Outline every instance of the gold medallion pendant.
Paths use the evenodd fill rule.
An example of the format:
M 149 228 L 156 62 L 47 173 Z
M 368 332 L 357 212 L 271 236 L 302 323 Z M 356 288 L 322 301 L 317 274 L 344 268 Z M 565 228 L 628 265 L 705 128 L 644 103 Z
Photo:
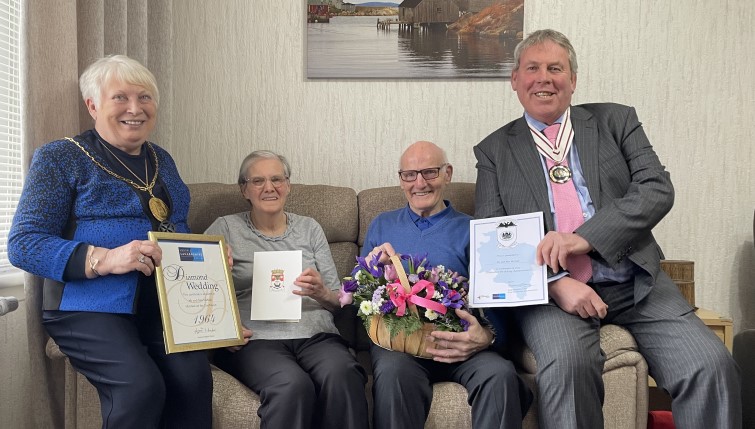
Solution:
M 551 181 L 555 183 L 562 184 L 567 182 L 572 178 L 572 174 L 568 167 L 560 164 L 556 164 L 549 169 L 549 176 Z
M 168 210 L 167 206 L 164 201 L 154 196 L 149 199 L 149 207 L 151 212 L 156 219 L 161 222 L 166 220 L 168 216 Z

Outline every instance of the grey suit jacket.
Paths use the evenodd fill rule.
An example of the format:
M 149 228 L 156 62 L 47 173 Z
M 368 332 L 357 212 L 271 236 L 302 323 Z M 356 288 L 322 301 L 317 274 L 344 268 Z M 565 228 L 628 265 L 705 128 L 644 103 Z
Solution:
M 603 259 L 612 265 L 627 257 L 642 270 L 635 270 L 635 305 L 647 296 L 659 275 L 662 252 L 650 230 L 669 212 L 673 204 L 674 193 L 669 174 L 659 160 L 642 128 L 634 108 L 617 104 L 600 103 L 571 106 L 574 140 L 596 214 L 575 231 L 595 248 L 590 257 Z M 473 149 L 477 159 L 476 208 L 475 217 L 482 218 L 543 211 L 547 230 L 554 230 L 554 225 L 550 210 L 546 180 L 543 174 L 541 158 L 523 116 L 493 132 Z

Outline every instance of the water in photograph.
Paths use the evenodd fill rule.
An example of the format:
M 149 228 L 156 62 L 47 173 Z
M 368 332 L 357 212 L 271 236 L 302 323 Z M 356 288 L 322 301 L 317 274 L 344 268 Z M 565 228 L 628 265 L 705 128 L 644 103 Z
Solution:
M 400 79 L 455 78 L 509 78 L 513 64 L 513 52 L 518 40 L 502 38 L 470 35 L 458 35 L 443 28 L 426 31 L 400 31 L 395 24 L 390 31 L 377 28 L 377 17 L 367 16 L 336 16 L 331 18 L 329 23 L 307 23 L 307 78 L 396 78 Z M 398 18 L 394 17 L 380 17 L 381 20 Z

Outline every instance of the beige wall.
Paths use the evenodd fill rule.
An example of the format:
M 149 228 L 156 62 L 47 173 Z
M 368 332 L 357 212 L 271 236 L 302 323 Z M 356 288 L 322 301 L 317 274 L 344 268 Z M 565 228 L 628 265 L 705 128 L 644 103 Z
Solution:
M 306 22 L 301 2 L 265 2 L 227 1 L 222 9 L 213 2 L 183 1 L 174 3 L 174 63 L 172 140 L 160 142 L 169 148 L 187 182 L 211 181 L 234 182 L 240 160 L 253 149 L 270 148 L 289 156 L 294 172 L 293 181 L 350 186 L 358 189 L 396 184 L 396 159 L 405 146 L 416 139 L 429 139 L 445 147 L 455 168 L 455 180 L 474 181 L 476 176 L 472 146 L 492 131 L 523 113 L 507 80 L 427 81 L 306 80 Z M 734 0 L 715 3 L 694 1 L 673 2 L 649 0 L 625 2 L 579 1 L 526 1 L 525 32 L 552 26 L 570 36 L 579 56 L 579 74 L 574 103 L 610 101 L 634 105 L 657 152 L 672 174 L 677 193 L 674 209 L 655 230 L 668 258 L 695 260 L 697 304 L 735 318 L 736 328 L 755 327 L 754 258 L 751 232 L 755 193 L 752 115 L 755 111 L 755 97 L 750 89 L 755 60 L 750 48 L 755 45 L 755 4 Z

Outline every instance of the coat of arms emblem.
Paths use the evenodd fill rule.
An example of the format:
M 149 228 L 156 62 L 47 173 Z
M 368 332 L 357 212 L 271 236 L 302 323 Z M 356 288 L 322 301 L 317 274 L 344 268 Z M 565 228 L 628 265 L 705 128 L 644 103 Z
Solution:
M 508 221 L 500 223 L 496 228 L 496 234 L 499 248 L 507 247 L 512 247 L 516 246 L 517 242 L 517 232 L 516 223 Z
M 271 272 L 271 280 L 270 289 L 274 291 L 281 291 L 285 289 L 284 280 L 284 270 L 280 269 L 272 269 Z

